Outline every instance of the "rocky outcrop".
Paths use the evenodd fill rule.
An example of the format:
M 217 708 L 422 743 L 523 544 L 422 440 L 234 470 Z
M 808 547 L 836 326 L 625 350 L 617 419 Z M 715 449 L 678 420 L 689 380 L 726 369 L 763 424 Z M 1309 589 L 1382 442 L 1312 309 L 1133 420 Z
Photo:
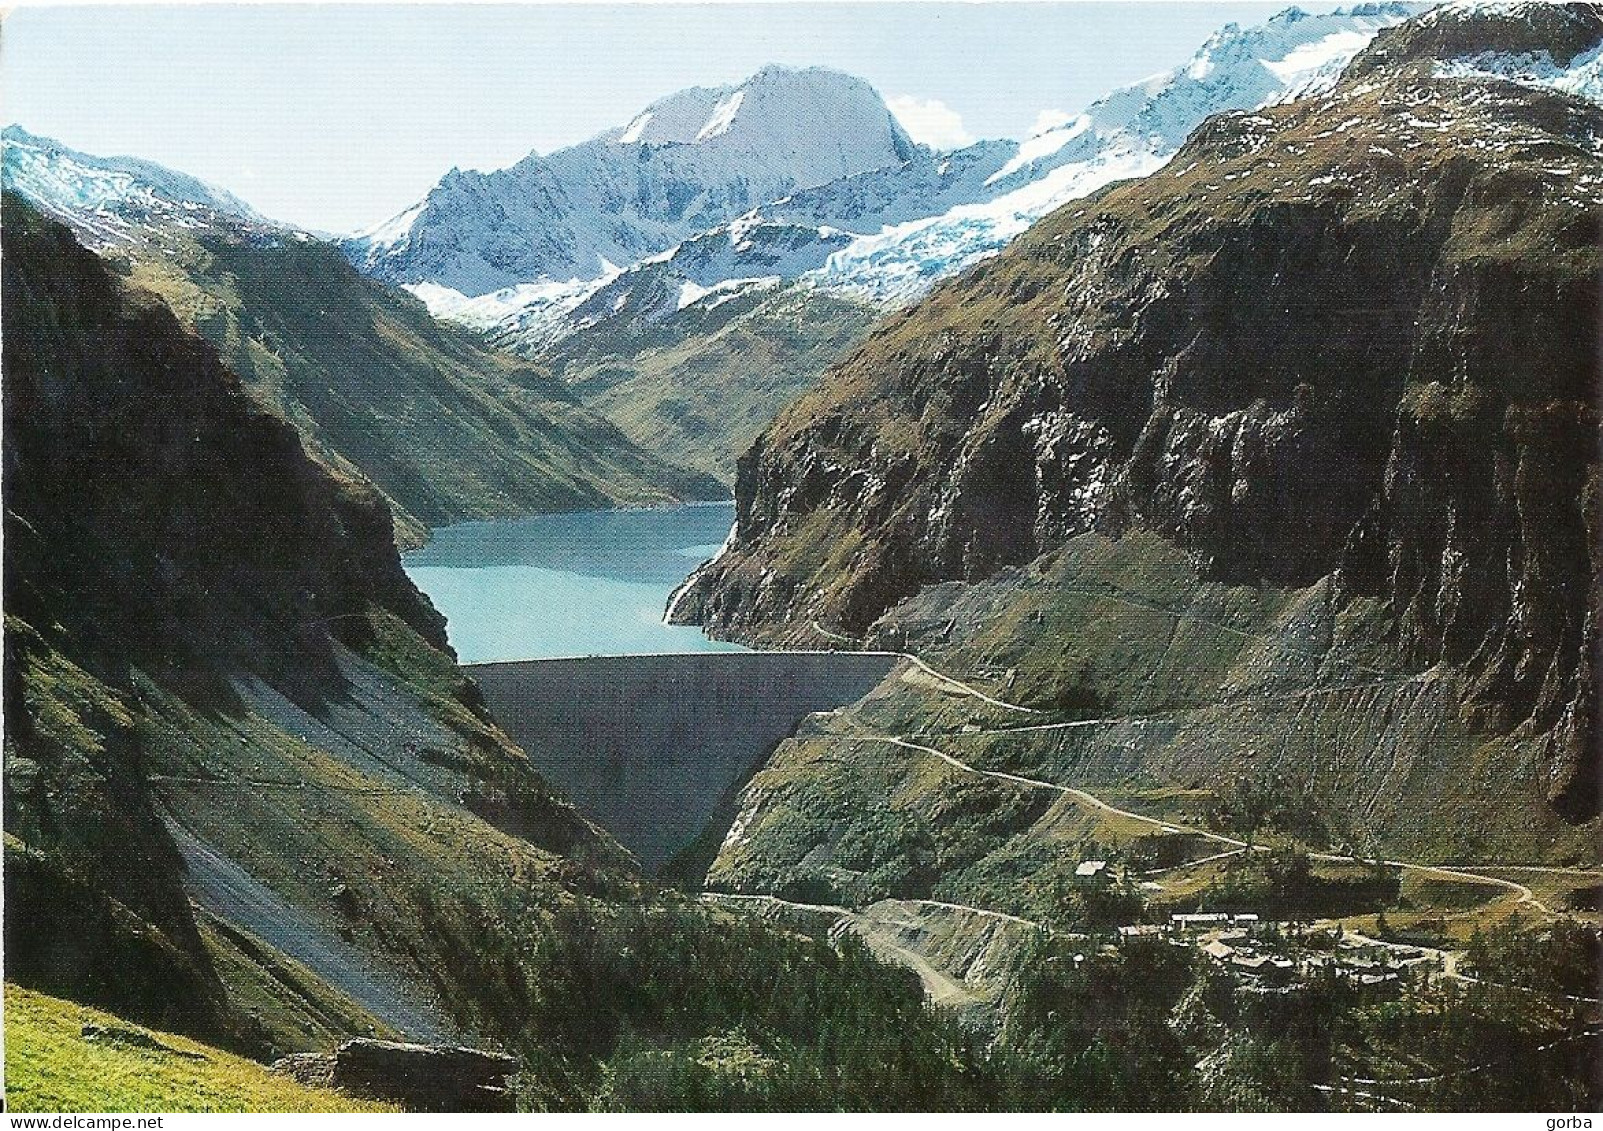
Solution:
M 936 581 L 982 579 L 1088 532 L 1154 531 L 1189 551 L 1208 578 L 1294 587 L 1334 574 L 1344 598 L 1379 597 L 1392 610 L 1392 644 L 1410 663 L 1461 665 L 1477 690 L 1471 709 L 1484 727 L 1547 734 L 1546 792 L 1560 810 L 1578 818 L 1596 812 L 1591 641 L 1595 640 L 1598 256 L 1601 109 L 1588 101 L 1521 83 L 1448 77 L 1439 52 L 1463 48 L 1407 25 L 1383 34 L 1332 94 L 1204 124 L 1163 172 L 1054 213 L 1007 251 L 886 324 L 762 436 L 738 464 L 736 538 L 681 599 L 676 612 L 727 635 L 802 638 L 810 621 L 860 634 L 895 603 Z M 1603 40 L 1597 7 L 1575 5 L 1562 22 Z M 1554 56 L 1576 48 L 1567 30 Z
M 1355 59 L 1348 77 L 1355 79 L 1412 62 L 1429 64 L 1490 54 L 1519 55 L 1543 54 L 1562 66 L 1595 47 L 1603 27 L 1603 16 L 1593 1 L 1518 0 L 1496 4 L 1444 4 L 1382 37 Z
M 517 1067 L 516 1059 L 504 1054 L 456 1046 L 432 1046 L 356 1038 L 340 1045 L 333 1053 L 298 1054 L 275 1061 L 273 1070 L 310 1086 L 335 1088 L 360 1097 L 396 1102 L 411 1112 L 511 1112 L 514 1106 L 508 1080 Z

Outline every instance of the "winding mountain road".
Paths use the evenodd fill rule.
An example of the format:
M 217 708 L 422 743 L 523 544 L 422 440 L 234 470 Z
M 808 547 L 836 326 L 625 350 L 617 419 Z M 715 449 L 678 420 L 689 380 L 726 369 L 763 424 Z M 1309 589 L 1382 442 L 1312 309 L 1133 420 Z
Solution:
M 849 735 L 856 740 L 890 744 L 931 755 L 962 772 L 1066 794 L 1100 811 L 1155 826 L 1165 832 L 1181 831 L 1229 846 L 1234 850 L 1179 866 L 1184 868 L 1244 851 L 1265 850 L 1234 838 L 1157 819 L 1114 806 L 1084 790 L 1039 779 L 976 767 L 946 752 L 900 735 Z M 1377 863 L 1435 877 L 1501 887 L 1515 896 L 1518 904 L 1531 906 L 1550 918 L 1557 915 L 1524 884 L 1482 871 L 1522 871 L 1603 879 L 1603 869 L 1486 863 L 1429 865 L 1397 860 L 1373 861 L 1350 854 L 1310 852 L 1309 859 L 1332 863 Z M 1024 714 L 1042 714 L 1041 710 L 1013 703 L 990 695 L 957 678 L 939 671 L 917 655 L 902 651 L 901 657 L 945 688 L 1006 710 Z M 1165 717 L 1168 712 L 1149 715 L 1120 716 L 976 729 L 970 734 L 999 735 L 1072 729 L 1113 724 L 1127 724 Z M 1206 624 L 1224 632 L 1301 652 L 1276 639 L 1134 598 L 1129 595 L 1097 591 L 1089 595 Z M 1361 684 L 1286 692 L 1286 698 L 1390 686 L 1422 679 L 1424 675 L 1398 680 L 1384 679 Z M 826 639 L 855 644 L 855 639 L 826 629 L 815 618 L 809 625 Z M 1350 665 L 1377 675 L 1383 674 L 1367 665 Z
M 1098 811 L 1169 833 L 1183 832 L 1226 847 L 1224 851 L 1176 866 L 1182 868 L 1268 848 L 1218 833 L 1152 817 L 1113 805 L 1086 790 L 1024 775 L 979 768 L 935 746 L 898 735 L 829 732 L 844 740 L 888 745 L 936 759 L 960 773 L 990 778 L 1026 788 L 1052 791 Z M 715 901 L 763 903 L 833 916 L 832 937 L 844 929 L 858 934 L 877 955 L 915 971 L 932 1003 L 959 1008 L 984 1006 L 985 998 L 900 943 L 894 933 L 858 911 L 837 905 L 803 904 L 768 896 L 707 893 L 703 898 Z M 1351 854 L 1312 852 L 1309 859 L 1328 863 L 1379 864 L 1422 875 L 1502 888 L 1520 905 L 1528 905 L 1551 917 L 1554 913 L 1523 883 L 1473 870 L 1476 865 L 1430 865 L 1398 860 L 1371 861 Z M 1322 1093 L 1346 1095 L 1387 1109 L 1414 1110 L 1413 1103 L 1369 1090 L 1390 1083 L 1422 1082 L 1485 1069 L 1478 1066 L 1412 1081 L 1343 1080 L 1341 1084 L 1315 1085 Z M 1348 932 L 1357 941 L 1383 948 L 1432 955 L 1440 965 L 1442 976 L 1471 984 L 1486 981 L 1458 971 L 1462 954 L 1430 947 L 1398 944 Z M 941 672 L 909 654 L 904 658 L 943 687 L 988 704 L 1019 712 L 1037 714 L 1033 709 L 1005 702 Z M 1001 919 L 1050 932 L 1044 925 L 995 909 L 931 900 L 909 902 Z M 1603 871 L 1523 865 L 1479 865 L 1501 869 L 1603 877 Z M 1103 721 L 1092 720 L 1008 729 L 1049 730 Z M 1558 995 L 1576 1003 L 1598 1004 L 1597 999 Z M 1537 1051 L 1542 1051 L 1575 1038 L 1564 1038 Z
M 940 672 L 915 655 L 905 652 L 900 655 L 936 682 L 960 693 L 1008 711 L 1033 715 L 1043 713 L 1038 709 L 1016 704 L 991 696 L 964 682 Z
M 958 772 L 1065 795 L 1095 810 L 1171 833 L 1183 832 L 1227 847 L 1225 851 L 1143 875 L 1155 875 L 1268 848 L 1235 838 L 1120 808 L 1085 790 L 1042 779 L 977 767 L 935 746 L 900 735 L 829 732 L 844 740 L 892 746 L 937 759 Z M 862 913 L 836 905 L 801 904 L 771 896 L 706 893 L 703 898 L 716 901 L 765 903 L 836 916 L 833 930 L 849 929 L 860 935 L 880 956 L 905 965 L 917 973 L 931 1001 L 958 1006 L 978 1001 L 974 992 L 876 928 Z M 1425 876 L 1501 888 L 1520 906 L 1530 906 L 1550 918 L 1556 915 L 1527 885 L 1479 869 L 1603 879 L 1603 869 L 1485 863 L 1424 864 L 1400 860 L 1372 860 L 1350 854 L 1310 851 L 1310 860 L 1331 863 L 1378 864 Z M 1416 1110 L 1410 1102 L 1369 1090 L 1376 1087 L 1424 1083 L 1487 1070 L 1492 1065 L 1476 1065 L 1410 1079 L 1341 1078 L 1341 1084 L 1315 1084 L 1315 1089 L 1398 1110 Z M 1430 955 L 1439 962 L 1442 976 L 1467 983 L 1483 983 L 1591 1005 L 1603 1004 L 1598 999 L 1508 986 L 1459 972 L 1462 954 L 1426 946 L 1393 943 L 1348 931 L 1348 936 L 1363 944 Z M 1040 715 L 1041 711 L 995 697 L 940 671 L 913 654 L 901 653 L 903 659 L 943 689 L 1019 714 Z M 1094 719 L 986 729 L 967 733 L 996 734 L 1062 730 L 1142 720 L 1140 716 L 1117 719 Z M 1046 926 L 1008 913 L 970 905 L 925 900 L 909 902 L 997 918 L 1047 931 Z M 1396 685 L 1394 679 L 1346 687 L 1310 689 L 1286 697 Z M 1542 1045 L 1536 1052 L 1603 1034 L 1603 1025 Z M 811 626 L 827 639 L 854 644 L 851 639 L 825 629 L 815 619 Z
M 1044 789 L 1067 795 L 1099 811 L 1148 825 L 1165 832 L 1182 832 L 1228 846 L 1233 850 L 1208 859 L 1215 859 L 1242 851 L 1269 851 L 1266 847 L 1173 821 L 1155 818 L 1115 806 L 1082 789 L 1030 777 L 976 767 L 938 748 L 893 735 L 845 733 L 839 736 L 849 740 L 893 745 L 931 756 L 964 773 L 991 778 L 1030 788 Z M 1527 886 L 1516 881 L 1470 869 L 1474 867 L 1512 871 L 1501 864 L 1441 866 L 1389 859 L 1375 860 L 1351 854 L 1308 852 L 1309 860 L 1331 863 L 1378 864 L 1435 877 L 1499 887 L 1514 895 L 1518 903 L 1531 906 L 1551 918 L 1556 915 Z M 1519 870 L 1546 871 L 1603 878 L 1603 872 L 1569 868 L 1546 869 L 1532 865 L 1521 865 Z
M 930 1003 L 949 1008 L 982 1008 L 993 1004 L 988 998 L 934 965 L 923 955 L 903 945 L 889 927 L 865 912 L 836 905 L 802 903 L 768 895 L 704 892 L 700 897 L 706 902 L 767 906 L 825 915 L 833 920 L 829 932 L 831 940 L 848 930 L 857 935 L 879 958 L 907 967 L 917 975 Z M 921 900 L 910 900 L 906 902 L 987 916 L 1041 929 L 1037 923 L 1004 913 L 964 905 Z
M 1417 1110 L 1413 1104 L 1390 1097 L 1369 1092 L 1336 1085 L 1312 1084 L 1313 1090 L 1328 1094 L 1341 1094 L 1371 1101 L 1391 1107 L 1410 1111 Z
M 1131 811 L 1114 805 L 1086 790 L 1036 778 L 978 767 L 934 746 L 893 735 L 833 732 L 844 740 L 894 746 L 938 759 L 959 772 L 1003 781 L 1014 785 L 1057 792 L 1098 811 L 1152 827 L 1156 831 L 1170 833 L 1181 832 L 1227 846 L 1226 851 L 1176 866 L 1182 868 L 1247 852 L 1270 850 L 1232 837 Z M 1540 872 L 1603 878 L 1603 871 L 1573 868 L 1546 868 L 1536 865 L 1435 865 L 1390 859 L 1374 860 L 1352 854 L 1309 852 L 1308 859 L 1324 863 L 1377 864 L 1425 876 L 1501 888 L 1519 905 L 1529 906 L 1551 918 L 1556 914 L 1523 883 L 1473 869 L 1478 868 Z M 1458 972 L 1458 954 L 1427 947 L 1412 948 L 1437 955 L 1446 976 L 1468 982 L 1484 981 Z M 945 684 L 993 705 L 1002 702 L 909 657 Z M 967 906 L 968 911 L 999 916 L 1005 913 Z M 1596 1003 L 1598 999 L 1556 995 L 1584 1003 Z M 1372 939 L 1375 945 L 1391 948 L 1401 945 Z M 1150 875 L 1177 870 L 1173 868 L 1144 873 Z M 1005 704 L 1017 710 L 1030 710 L 1017 705 Z
M 1246 842 L 1215 833 L 1178 826 L 1173 821 L 1164 821 L 1117 807 L 1086 791 L 1073 787 L 1004 772 L 978 768 L 934 747 L 893 736 L 866 734 L 843 734 L 839 736 L 854 741 L 892 745 L 929 755 L 964 773 L 991 778 L 1030 788 L 1044 789 L 1067 795 L 1092 808 L 1106 813 L 1151 825 L 1162 830 L 1183 832 L 1227 845 L 1238 851 L 1249 848 Z
M 931 745 L 904 736 L 855 733 L 840 734 L 848 740 L 892 745 L 934 757 L 963 773 L 991 778 L 1028 788 L 1049 790 L 1068 796 L 1101 812 L 1149 825 L 1161 832 L 1182 832 L 1228 846 L 1228 851 L 1177 866 L 1186 867 L 1248 851 L 1267 851 L 1266 847 L 1214 832 L 1162 820 L 1115 806 L 1083 789 L 1021 775 L 977 767 Z M 1530 906 L 1549 917 L 1557 915 L 1524 884 L 1478 870 L 1521 871 L 1603 878 L 1603 870 L 1533 865 L 1473 864 L 1433 865 L 1397 860 L 1373 860 L 1352 854 L 1309 852 L 1310 860 L 1329 863 L 1379 864 L 1438 878 L 1499 887 L 1510 893 L 1519 904 Z M 1043 711 L 1003 700 L 939 670 L 912 653 L 903 652 L 898 655 L 943 688 L 1008 711 L 1036 716 Z M 973 730 L 970 734 L 1001 735 L 1141 721 L 1158 716 L 1124 716 Z M 1291 695 L 1319 694 L 1395 684 L 1394 680 L 1350 686 L 1310 689 Z M 827 639 L 856 644 L 854 639 L 826 629 L 815 619 L 809 625 Z M 1255 635 L 1207 620 L 1223 631 L 1246 636 Z M 1160 869 L 1147 875 L 1175 869 Z

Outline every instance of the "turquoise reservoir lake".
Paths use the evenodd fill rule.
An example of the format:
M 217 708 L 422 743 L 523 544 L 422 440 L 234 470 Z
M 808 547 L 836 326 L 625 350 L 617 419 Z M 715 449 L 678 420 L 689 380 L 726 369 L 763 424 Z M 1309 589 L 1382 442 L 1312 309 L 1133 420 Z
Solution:
M 670 594 L 701 563 L 718 552 L 733 523 L 734 503 L 651 509 L 605 511 L 539 516 L 521 520 L 468 523 L 437 529 L 428 545 L 403 557 L 405 571 L 448 620 L 449 640 L 464 663 L 559 657 L 745 650 L 737 645 L 709 640 L 697 628 L 664 625 L 661 620 Z

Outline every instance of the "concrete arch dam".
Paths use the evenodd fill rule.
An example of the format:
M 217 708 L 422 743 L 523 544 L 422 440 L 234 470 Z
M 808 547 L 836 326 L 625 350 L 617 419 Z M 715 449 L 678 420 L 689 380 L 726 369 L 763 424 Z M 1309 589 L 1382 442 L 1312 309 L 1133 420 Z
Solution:
M 757 769 L 780 741 L 792 734 L 808 714 L 848 705 L 863 697 L 890 674 L 902 657 L 889 653 L 819 652 L 733 652 L 536 660 L 465 665 L 501 726 L 529 755 L 538 769 L 584 813 L 637 855 L 644 867 L 653 872 L 702 833 L 729 792 Z

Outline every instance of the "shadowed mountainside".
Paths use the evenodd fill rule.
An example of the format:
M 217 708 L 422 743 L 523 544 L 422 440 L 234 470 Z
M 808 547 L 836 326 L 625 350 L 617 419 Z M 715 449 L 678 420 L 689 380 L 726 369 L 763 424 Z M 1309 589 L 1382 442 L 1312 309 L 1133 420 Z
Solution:
M 393 548 L 388 513 L 369 488 L 336 479 L 306 456 L 293 429 L 257 408 L 211 350 L 150 297 L 123 291 L 69 232 L 7 195 L 5 206 L 6 835 L 8 977 L 149 1019 L 259 1047 L 285 1034 L 252 1032 L 243 1017 L 250 993 L 218 976 L 238 955 L 224 937 L 196 921 L 182 887 L 184 869 L 159 815 L 202 829 L 227 852 L 256 866 L 305 859 L 315 833 L 285 810 L 281 789 L 324 781 L 355 798 L 324 749 L 302 744 L 263 716 L 265 702 L 307 717 L 362 699 L 394 730 L 430 736 L 452 767 L 429 782 L 454 809 L 458 790 L 497 792 L 530 837 L 566 848 L 601 839 L 549 792 L 492 724 L 448 657 L 442 620 L 406 579 Z M 310 1002 L 325 1015 L 314 1031 L 342 1024 L 312 988 Z
M 418 545 L 429 527 L 470 519 L 722 497 L 727 492 L 710 478 L 664 461 L 585 408 L 540 366 L 497 351 L 460 328 L 436 322 L 417 299 L 360 275 L 333 246 L 263 219 L 229 196 L 154 163 L 82 154 L 13 126 L 3 132 L 5 187 L 69 227 L 131 285 L 158 293 L 184 323 L 210 342 L 256 401 L 294 425 L 312 454 L 348 478 L 366 478 L 392 506 L 403 543 Z
M 401 513 L 404 543 L 418 543 L 423 528 L 476 519 L 726 497 L 725 488 L 708 475 L 684 469 L 629 439 L 602 416 L 584 407 L 542 367 L 489 348 L 465 330 L 437 322 L 411 297 L 362 276 L 331 246 L 286 237 L 265 245 L 220 229 L 162 255 L 137 255 L 130 266 L 132 280 L 157 292 L 215 346 L 253 394 L 298 427 L 314 453 L 335 467 L 369 479 Z

